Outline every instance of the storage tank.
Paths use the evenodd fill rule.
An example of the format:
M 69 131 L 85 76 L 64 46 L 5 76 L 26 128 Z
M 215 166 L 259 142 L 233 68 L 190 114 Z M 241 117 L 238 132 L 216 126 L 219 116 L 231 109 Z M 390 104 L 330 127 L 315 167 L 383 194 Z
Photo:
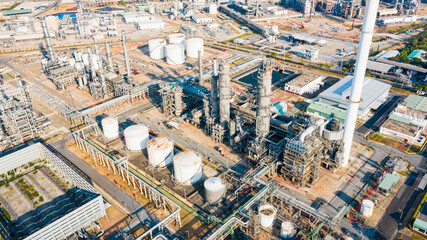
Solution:
M 269 228 L 273 225 L 275 218 L 275 214 L 276 216 L 277 209 L 271 205 L 266 204 L 268 205 L 263 205 L 259 207 L 260 224 L 262 227 Z
M 119 135 L 119 129 L 118 120 L 115 118 L 110 116 L 102 119 L 101 122 L 102 127 L 105 138 L 110 139 L 117 138 Z
M 165 54 L 167 63 L 171 65 L 176 65 L 183 64 L 185 61 L 184 50 L 182 46 L 178 44 L 170 44 L 165 46 Z
M 217 5 L 213 3 L 209 5 L 209 12 L 208 10 L 209 14 L 217 14 Z
M 147 147 L 147 143 L 149 139 L 149 134 L 148 129 L 145 125 L 141 125 L 140 124 L 136 125 L 133 125 L 126 128 L 123 133 L 127 149 L 131 150 L 132 151 L 140 151 L 146 148 Z
M 166 40 L 164 39 L 152 39 L 148 41 L 149 50 L 149 54 L 150 58 L 155 59 L 163 59 L 165 56 L 164 51 L 164 47 L 166 44 Z
M 149 13 L 151 14 L 155 14 L 155 6 L 153 5 L 149 5 L 148 10 Z
M 156 167 L 164 167 L 172 163 L 173 159 L 174 156 L 173 151 L 174 146 L 172 141 L 170 139 L 163 137 L 158 137 L 152 139 L 148 141 L 147 145 L 148 159 L 151 166 Z
M 362 205 L 360 210 L 362 215 L 365 217 L 369 217 L 372 216 L 373 211 L 374 207 L 374 203 L 370 200 L 365 199 L 365 200 L 362 201 Z
M 174 175 L 175 179 L 178 183 L 187 184 L 195 183 L 201 179 L 203 175 L 202 168 L 202 159 L 199 153 L 191 151 L 186 151 L 178 153 L 173 159 L 174 169 Z
M 204 53 L 203 44 L 203 39 L 201 38 L 191 38 L 185 41 L 186 49 L 186 53 L 187 57 L 192 58 L 197 58 L 198 56 L 198 51 L 201 50 L 202 52 L 202 57 Z
M 224 196 L 226 192 L 226 186 L 223 182 L 221 178 L 217 177 L 213 177 L 208 179 L 204 182 L 205 198 L 206 202 L 210 204 L 215 204 L 221 201 Z
M 291 239 L 293 235 L 293 227 L 292 223 L 288 221 L 283 221 L 281 225 L 281 238 L 286 239 Z
M 178 33 L 176 34 L 171 34 L 168 36 L 168 40 L 169 44 L 184 44 L 185 42 L 185 35 L 183 34 Z

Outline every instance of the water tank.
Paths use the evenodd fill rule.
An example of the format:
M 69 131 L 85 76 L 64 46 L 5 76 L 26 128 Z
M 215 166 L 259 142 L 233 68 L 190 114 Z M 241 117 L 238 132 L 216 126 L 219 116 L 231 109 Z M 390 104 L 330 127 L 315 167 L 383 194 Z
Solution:
M 148 10 L 149 13 L 151 14 L 155 14 L 155 6 L 153 5 L 149 5 Z
M 335 118 L 333 118 L 325 127 L 324 131 L 323 132 L 324 137 L 329 140 L 340 140 L 342 139 L 344 130 L 342 122 Z
M 208 10 L 209 14 L 217 14 L 217 5 L 213 3 L 214 4 L 210 4 L 209 7 L 209 12 Z
M 184 50 L 182 46 L 183 45 L 175 44 L 170 44 L 165 46 L 165 54 L 167 63 L 171 65 L 176 65 L 183 64 L 185 61 Z
M 164 39 L 152 39 L 148 41 L 149 50 L 149 54 L 150 58 L 155 59 L 162 59 L 165 57 L 164 54 L 164 47 L 166 44 L 166 40 Z
M 149 139 L 149 135 L 148 128 L 144 125 L 133 125 L 126 128 L 123 133 L 127 149 L 131 150 L 132 151 L 139 151 L 144 149 L 147 147 L 147 143 Z
M 222 200 L 226 192 L 226 186 L 223 182 L 221 178 L 215 177 L 213 177 L 208 179 L 204 182 L 205 198 L 206 202 L 210 204 L 214 204 L 217 203 Z
M 365 200 L 362 201 L 362 205 L 360 210 L 361 214 L 365 217 L 369 217 L 372 216 L 373 211 L 374 207 L 374 203 L 370 200 L 365 199 Z
M 275 214 L 276 216 L 277 209 L 271 205 L 263 205 L 259 207 L 259 209 L 260 225 L 265 228 L 269 228 L 273 225 L 275 218 Z
M 195 183 L 201 179 L 203 175 L 202 168 L 202 159 L 199 153 L 194 152 L 190 151 L 179 152 L 173 159 L 174 171 L 174 175 L 175 179 L 178 183 L 187 184 Z
M 292 223 L 288 221 L 283 221 L 281 225 L 281 238 L 286 239 L 291 239 L 293 234 L 293 227 Z
M 119 135 L 119 128 L 118 121 L 117 119 L 110 116 L 102 119 L 101 122 L 102 127 L 105 138 L 110 139 L 117 138 Z
M 201 38 L 191 38 L 185 41 L 186 48 L 186 53 L 187 57 L 192 58 L 197 58 L 198 56 L 198 51 L 201 50 L 202 52 L 202 57 L 204 53 L 203 44 L 203 39 Z
M 168 36 L 168 40 L 169 44 L 184 44 L 185 42 L 185 35 L 183 34 L 178 33 L 176 34 L 171 34 Z
M 172 163 L 174 154 L 173 153 L 174 146 L 172 141 L 170 139 L 163 137 L 158 137 L 152 139 L 148 141 L 147 145 L 148 159 L 151 166 L 158 167 L 164 167 Z

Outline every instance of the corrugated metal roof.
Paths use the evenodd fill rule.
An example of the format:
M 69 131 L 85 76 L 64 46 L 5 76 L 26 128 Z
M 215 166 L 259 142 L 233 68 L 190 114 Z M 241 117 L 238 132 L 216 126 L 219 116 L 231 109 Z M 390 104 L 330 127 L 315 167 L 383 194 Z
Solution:
M 416 219 L 414 222 L 413 226 L 423 230 L 426 231 L 427 231 L 427 222 L 423 221 L 419 219 Z
M 337 117 L 340 121 L 344 122 L 346 117 L 346 110 L 342 110 L 342 109 L 331 106 L 318 102 L 313 102 L 307 107 L 307 111 L 313 113 L 317 113 L 322 116 L 326 118 L 329 118 L 333 113 L 335 117 Z
M 421 55 L 425 53 L 425 51 L 421 50 L 415 50 L 411 52 L 408 56 L 408 58 L 417 58 L 421 56 Z
M 368 60 L 367 67 L 367 69 L 383 73 L 387 73 L 393 66 L 388 64 L 376 62 L 374 61 Z
M 400 177 L 393 175 L 387 172 L 384 178 L 381 182 L 378 188 L 380 188 L 384 190 L 389 191 L 392 186 L 396 183 L 397 183 L 400 178 Z
M 422 179 L 418 185 L 418 188 L 422 190 L 425 190 L 425 188 L 427 185 L 427 174 L 425 174 Z
M 427 112 L 427 97 L 420 96 L 411 94 L 404 100 L 404 104 L 408 107 L 413 109 L 425 112 Z
M 365 109 L 373 104 L 382 95 L 387 91 L 388 92 L 391 87 L 391 85 L 365 76 L 362 92 L 361 98 L 364 100 L 359 104 L 359 109 Z M 321 98 L 339 100 L 343 103 L 347 103 L 346 99 L 350 94 L 352 84 L 353 76 L 350 75 L 343 78 L 332 86 L 323 92 L 318 96 Z
M 20 14 L 25 14 L 32 13 L 32 9 L 19 9 L 17 10 L 5 10 L 1 12 L 3 16 L 13 15 Z

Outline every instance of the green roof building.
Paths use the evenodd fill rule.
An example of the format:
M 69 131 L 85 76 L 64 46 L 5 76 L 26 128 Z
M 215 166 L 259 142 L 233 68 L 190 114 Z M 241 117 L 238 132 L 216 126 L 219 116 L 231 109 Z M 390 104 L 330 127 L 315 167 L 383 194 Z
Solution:
M 427 202 L 425 202 L 419 212 L 418 215 L 413 224 L 413 230 L 415 230 L 425 235 L 427 235 Z
M 411 52 L 408 56 L 408 58 L 414 59 L 415 58 L 419 58 L 423 56 L 423 54 L 424 56 L 426 52 L 423 50 L 415 50 Z
M 403 103 L 409 108 L 425 112 L 427 112 L 427 97 L 420 96 L 411 94 L 405 99 Z
M 5 10 L 1 12 L 3 16 L 10 16 L 26 14 L 30 14 L 32 13 L 32 9 L 18 9 L 16 10 Z
M 325 104 L 318 102 L 311 102 L 307 108 L 307 112 L 315 114 L 317 114 L 322 117 L 329 118 L 333 113 L 336 118 L 342 122 L 344 122 L 346 117 L 346 110 L 345 110 L 335 107 Z

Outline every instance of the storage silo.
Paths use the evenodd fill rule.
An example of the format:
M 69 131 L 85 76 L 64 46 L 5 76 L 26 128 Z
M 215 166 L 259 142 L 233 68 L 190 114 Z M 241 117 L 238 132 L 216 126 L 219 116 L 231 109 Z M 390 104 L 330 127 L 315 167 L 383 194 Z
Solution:
M 191 38 L 185 41 L 186 48 L 186 53 L 187 57 L 192 58 L 197 58 L 200 49 L 203 57 L 204 52 L 203 45 L 203 39 L 201 38 Z
M 158 59 L 163 59 L 165 56 L 164 51 L 164 47 L 166 44 L 166 40 L 164 39 L 152 39 L 148 41 L 149 53 L 150 58 L 157 60 Z
M 115 118 L 110 116 L 102 119 L 101 122 L 102 128 L 105 138 L 110 139 L 117 138 L 119 135 L 119 129 L 118 120 Z
M 149 133 L 148 129 L 145 125 L 141 125 L 140 124 L 136 125 L 133 125 L 126 128 L 123 133 L 127 149 L 131 150 L 132 151 L 140 151 L 146 148 L 147 147 L 147 143 L 149 139 Z
M 281 225 L 281 238 L 286 239 L 291 239 L 293 235 L 294 229 L 292 223 L 288 221 L 283 221 Z
M 156 167 L 164 167 L 172 163 L 174 155 L 173 151 L 174 147 L 173 143 L 170 139 L 163 137 L 158 137 L 152 139 L 148 141 L 147 145 L 148 159 L 151 166 Z
M 372 216 L 374 207 L 374 203 L 370 200 L 365 199 L 365 200 L 362 201 L 361 209 L 360 210 L 361 214 L 365 217 L 369 217 Z
M 185 151 L 179 153 L 173 158 L 174 170 L 174 175 L 175 179 L 178 183 L 185 184 L 190 184 L 195 183 L 201 179 L 203 175 L 202 168 L 202 159 L 199 153 L 191 151 Z
M 277 210 L 276 208 L 271 205 L 265 204 L 267 205 L 261 205 L 259 208 L 260 225 L 265 228 L 269 228 L 273 225 L 275 218 Z
M 183 64 L 185 61 L 184 50 L 182 46 L 178 44 L 170 44 L 165 46 L 165 54 L 167 63 L 171 65 L 176 65 Z
M 211 204 L 215 204 L 221 201 L 224 196 L 225 196 L 226 190 L 226 186 L 223 182 L 221 178 L 217 177 L 214 177 L 207 179 L 204 183 L 205 199 L 207 203 Z
M 185 35 L 180 33 L 175 33 L 177 34 L 171 34 L 168 36 L 168 40 L 169 44 L 184 44 L 185 42 Z

